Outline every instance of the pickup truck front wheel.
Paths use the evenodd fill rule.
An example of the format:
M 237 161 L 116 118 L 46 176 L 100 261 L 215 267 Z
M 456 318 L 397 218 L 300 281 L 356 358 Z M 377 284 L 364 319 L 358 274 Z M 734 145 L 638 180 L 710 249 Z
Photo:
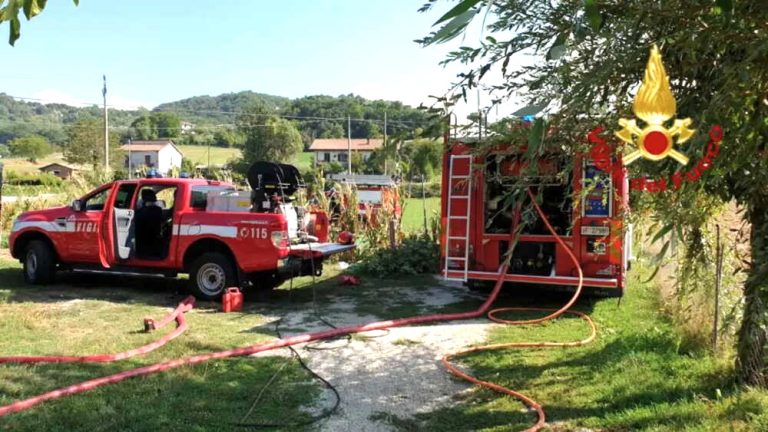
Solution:
M 29 243 L 25 249 L 23 261 L 23 268 L 24 278 L 27 283 L 35 285 L 41 285 L 53 282 L 56 270 L 56 261 L 55 254 L 50 245 L 43 241 L 35 240 Z
M 195 296 L 204 300 L 218 300 L 227 287 L 238 286 L 236 271 L 231 259 L 220 253 L 213 252 L 204 254 L 194 260 L 191 266 L 189 280 L 189 285 L 190 289 Z

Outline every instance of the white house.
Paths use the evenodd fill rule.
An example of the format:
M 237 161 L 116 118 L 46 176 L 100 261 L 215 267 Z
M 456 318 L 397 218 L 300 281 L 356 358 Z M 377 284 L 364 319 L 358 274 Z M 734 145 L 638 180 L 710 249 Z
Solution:
M 349 147 L 354 152 L 360 153 L 364 160 L 368 159 L 374 150 L 382 148 L 383 144 L 383 139 L 370 139 L 366 138 L 360 139 L 351 139 L 351 147 L 346 138 L 334 138 L 330 139 L 315 139 L 309 147 L 309 151 L 315 154 L 314 159 L 317 164 L 336 162 L 343 165 L 347 163 L 348 153 Z
M 183 154 L 171 140 L 158 140 L 156 141 L 134 141 L 129 144 L 121 146 L 121 150 L 125 153 L 125 158 L 124 167 L 130 171 L 134 171 L 143 167 L 152 168 L 156 169 L 160 174 L 167 174 L 174 167 L 181 168 Z
M 193 123 L 186 121 L 181 121 L 180 125 L 182 134 L 194 134 L 194 129 L 196 125 Z

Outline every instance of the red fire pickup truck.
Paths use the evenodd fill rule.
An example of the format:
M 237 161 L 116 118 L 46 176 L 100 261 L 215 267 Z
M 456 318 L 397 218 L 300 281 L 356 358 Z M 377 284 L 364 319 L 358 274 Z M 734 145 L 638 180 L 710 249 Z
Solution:
M 294 205 L 292 196 L 303 184 L 298 170 L 289 165 L 257 162 L 248 173 L 251 192 L 238 192 L 232 185 L 203 179 L 158 178 L 118 181 L 101 186 L 65 207 L 23 213 L 14 222 L 10 239 L 10 252 L 22 262 L 25 280 L 33 285 L 52 282 L 57 270 L 90 271 L 175 276 L 179 273 L 189 273 L 189 290 L 201 299 L 218 299 L 227 287 L 236 286 L 270 290 L 292 276 L 321 274 L 323 258 L 354 248 L 353 244 L 328 243 L 328 218 L 324 212 L 305 212 L 302 207 Z

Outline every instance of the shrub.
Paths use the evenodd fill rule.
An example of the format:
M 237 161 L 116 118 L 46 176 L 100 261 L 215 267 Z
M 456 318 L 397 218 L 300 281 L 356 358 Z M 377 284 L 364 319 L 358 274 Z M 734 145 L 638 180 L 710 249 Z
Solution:
M 380 249 L 351 267 L 350 272 L 358 274 L 366 274 L 378 276 L 389 275 L 413 275 L 438 272 L 439 263 L 439 246 L 430 236 L 412 236 L 405 238 L 397 248 L 393 249 L 388 248 Z
M 5 183 L 11 185 L 38 186 L 58 187 L 62 185 L 62 180 L 54 175 L 47 173 L 25 174 L 19 174 L 13 171 L 9 171 L 6 176 Z
M 417 181 L 400 183 L 401 190 L 407 197 L 422 198 L 422 189 L 424 189 L 425 197 L 441 197 L 441 178 L 424 183 L 424 188 L 422 188 L 422 183 Z

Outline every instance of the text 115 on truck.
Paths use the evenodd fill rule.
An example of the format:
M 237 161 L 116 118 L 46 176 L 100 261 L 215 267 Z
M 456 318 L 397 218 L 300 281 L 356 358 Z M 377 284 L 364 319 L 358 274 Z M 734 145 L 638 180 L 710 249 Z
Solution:
M 323 211 L 308 211 L 295 204 L 294 195 L 304 184 L 298 171 L 294 166 L 257 161 L 249 170 L 247 178 L 252 191 L 240 192 L 229 184 L 201 179 L 157 178 L 117 181 L 99 187 L 73 202 L 70 206 L 22 213 L 14 222 L 9 244 L 12 255 L 22 262 L 25 280 L 33 285 L 52 282 L 57 271 L 62 270 L 164 275 L 172 278 L 181 273 L 189 273 L 189 290 L 201 299 L 218 299 L 227 287 L 240 286 L 249 289 L 269 290 L 294 276 L 321 274 L 323 261 L 328 256 L 352 249 L 354 244 L 329 243 L 329 219 Z

